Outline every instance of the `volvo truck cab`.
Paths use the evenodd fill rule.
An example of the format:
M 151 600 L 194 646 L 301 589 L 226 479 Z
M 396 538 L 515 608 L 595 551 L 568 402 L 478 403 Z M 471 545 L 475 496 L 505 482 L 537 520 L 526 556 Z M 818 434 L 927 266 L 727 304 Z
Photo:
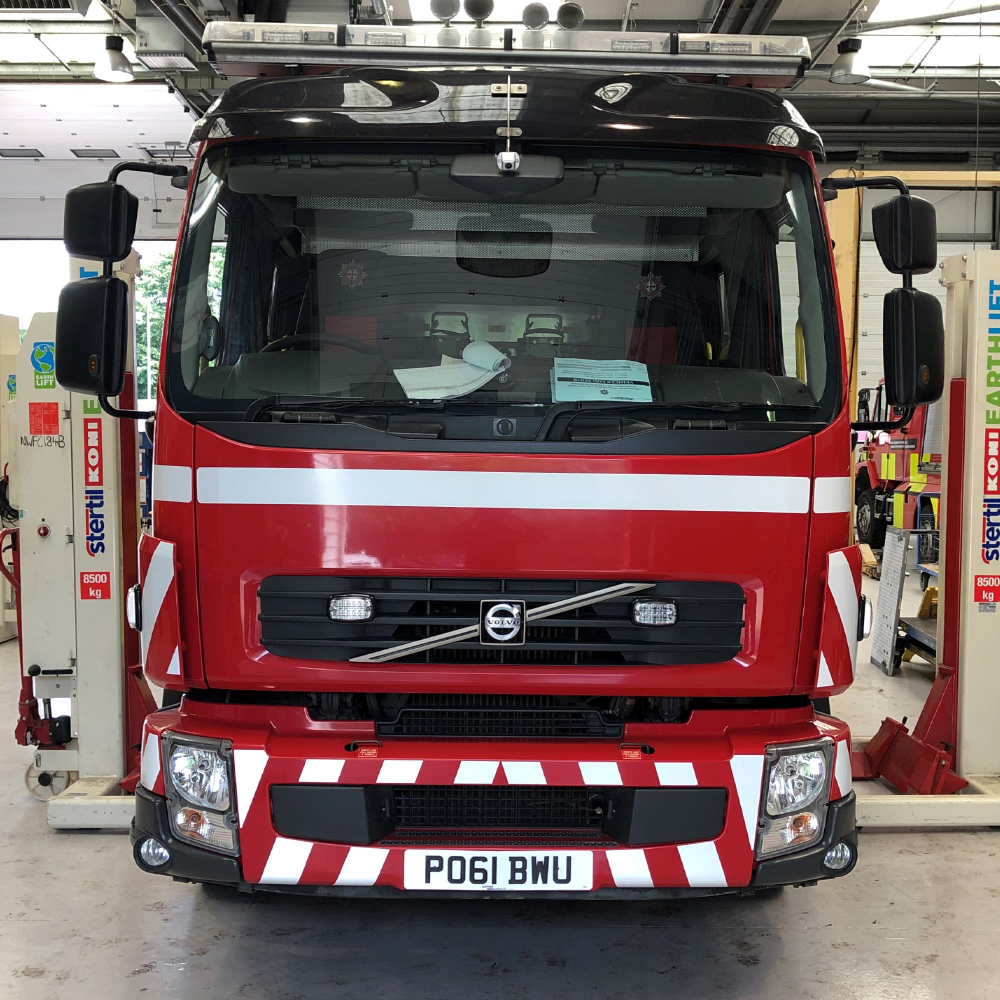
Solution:
M 809 52 L 803 39 L 547 30 L 527 48 L 506 29 L 444 49 L 420 29 L 214 23 L 205 47 L 228 74 L 245 74 L 195 127 L 198 142 L 165 325 L 154 436 L 153 527 L 140 541 L 140 586 L 128 599 L 149 679 L 182 697 L 147 719 L 132 843 L 145 871 L 245 888 L 338 894 L 533 892 L 606 896 L 742 892 L 845 875 L 858 859 L 848 726 L 813 706 L 850 685 L 865 616 L 858 547 L 851 545 L 851 435 L 844 340 L 815 160 L 823 145 L 791 105 L 766 90 L 801 73 Z M 97 396 L 112 412 L 123 375 L 122 292 L 111 275 L 73 283 L 60 304 L 56 367 L 62 384 Z M 934 316 L 917 291 L 892 292 L 893 402 L 921 406 L 941 391 Z M 111 261 L 130 244 L 135 208 L 125 187 L 111 182 L 82 189 L 68 201 L 66 238 L 78 254 Z M 922 268 L 934 225 L 901 193 L 887 221 L 914 238 L 885 252 L 900 274 Z

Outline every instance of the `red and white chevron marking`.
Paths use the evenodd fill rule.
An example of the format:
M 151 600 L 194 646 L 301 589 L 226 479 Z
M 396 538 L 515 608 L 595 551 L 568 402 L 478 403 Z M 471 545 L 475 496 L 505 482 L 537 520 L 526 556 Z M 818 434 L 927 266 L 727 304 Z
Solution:
M 817 679 L 815 691 L 817 695 L 839 694 L 848 688 L 853 681 L 858 640 L 858 608 L 861 591 L 861 555 L 859 545 L 828 552 L 819 649 Z
M 151 730 L 148 719 L 144 724 L 142 738 L 140 762 L 140 784 L 148 791 L 161 795 L 165 795 L 165 789 L 162 772 L 160 740 L 159 733 Z
M 402 885 L 404 848 L 358 847 L 289 839 L 274 833 L 269 813 L 269 786 L 276 783 L 415 784 L 578 785 L 598 787 L 617 785 L 727 787 L 730 791 L 725 830 L 713 841 L 659 847 L 594 850 L 594 888 L 672 886 L 718 887 L 748 884 L 751 875 L 764 761 L 763 753 L 736 755 L 729 761 L 704 762 L 471 760 L 347 758 L 343 759 L 270 757 L 264 749 L 237 748 L 233 751 L 244 876 L 248 881 L 269 884 Z
M 175 685 L 181 678 L 181 655 L 175 545 L 144 533 L 139 543 L 139 572 L 142 591 L 141 606 L 141 643 L 144 671 L 150 679 L 161 686 L 171 686 L 171 680 Z
M 552 757 L 527 760 L 527 747 L 512 745 L 494 759 L 467 758 L 470 748 L 434 741 L 420 744 L 421 756 L 396 756 L 413 747 L 411 740 L 378 748 L 379 758 L 340 749 L 339 756 L 317 756 L 343 746 L 347 737 L 274 731 L 255 723 L 229 730 L 234 742 L 233 763 L 243 877 L 250 883 L 285 885 L 403 886 L 405 846 L 360 846 L 293 839 L 277 834 L 271 816 L 271 784 L 425 785 L 459 784 L 725 788 L 728 792 L 724 829 L 713 841 L 637 848 L 602 847 L 593 849 L 593 888 L 666 887 L 719 887 L 748 885 L 752 876 L 767 743 L 775 738 L 767 729 L 735 728 L 727 740 L 694 738 L 684 741 L 686 759 L 610 759 L 606 748 L 539 745 L 534 752 Z M 163 795 L 159 738 L 168 731 L 219 734 L 219 720 L 196 723 L 179 709 L 150 715 L 144 729 L 141 780 L 144 788 Z M 795 739 L 829 736 L 836 744 L 830 798 L 838 799 L 851 791 L 850 734 L 844 722 L 822 716 L 796 725 Z M 655 756 L 668 755 L 662 745 Z

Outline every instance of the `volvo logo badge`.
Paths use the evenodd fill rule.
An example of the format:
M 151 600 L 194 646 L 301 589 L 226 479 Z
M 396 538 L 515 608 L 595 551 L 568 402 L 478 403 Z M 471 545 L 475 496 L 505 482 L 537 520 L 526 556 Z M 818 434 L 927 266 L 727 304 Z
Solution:
M 482 601 L 480 613 L 480 643 L 486 645 L 521 645 L 525 643 L 526 625 L 526 607 L 524 601 L 506 601 L 502 602 Z

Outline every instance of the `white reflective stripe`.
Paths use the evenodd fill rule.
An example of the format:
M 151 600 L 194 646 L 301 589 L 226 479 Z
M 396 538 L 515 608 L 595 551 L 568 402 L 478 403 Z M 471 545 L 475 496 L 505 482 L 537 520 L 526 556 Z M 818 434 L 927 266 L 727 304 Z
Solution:
M 298 884 L 313 847 L 313 842 L 276 837 L 260 880 L 264 884 Z
M 831 553 L 829 557 L 827 585 L 832 594 L 846 635 L 853 672 L 858 642 L 857 636 L 858 628 L 858 595 L 850 565 L 844 552 L 839 550 Z
M 678 849 L 689 886 L 694 887 L 705 887 L 726 886 L 727 882 L 721 863 L 716 845 L 713 841 L 708 841 L 679 845 Z
M 204 467 L 197 470 L 197 502 L 207 504 L 295 505 L 580 510 L 654 510 L 745 513 L 808 513 L 811 483 L 807 477 L 593 473 L 565 473 L 374 469 Z
M 348 853 L 335 884 L 342 885 L 370 886 L 375 884 L 389 853 L 388 849 L 361 847 L 351 847 Z
M 582 779 L 585 785 L 623 785 L 622 779 L 617 762 L 610 761 L 586 761 L 579 763 Z
M 820 651 L 817 681 L 817 687 L 820 688 L 832 687 L 834 683 L 830 669 L 824 653 Z
M 179 647 L 175 647 L 166 672 L 167 675 L 180 675 L 179 651 Z
M 813 511 L 818 514 L 829 513 L 845 513 L 851 511 L 851 477 L 817 477 L 814 482 Z
M 848 795 L 852 788 L 852 768 L 850 748 L 847 740 L 839 740 L 836 745 L 835 768 L 835 775 L 842 797 Z
M 141 633 L 142 659 L 146 663 L 150 639 L 167 592 L 174 576 L 173 543 L 159 542 L 151 557 L 143 580 L 141 596 L 142 606 L 142 622 L 143 628 Z
M 156 734 L 148 734 L 142 748 L 140 766 L 140 784 L 151 792 L 155 783 L 160 774 L 161 766 L 160 756 L 159 739 Z
M 616 887 L 652 887 L 653 883 L 644 850 L 638 849 L 630 850 L 606 850 L 606 855 Z
M 749 842 L 751 849 L 756 848 L 757 828 L 761 800 L 764 763 L 764 755 L 734 755 L 730 763 Z
M 547 783 L 541 763 L 536 761 L 504 761 L 502 764 L 508 784 L 515 785 L 543 785 Z
M 338 782 L 344 766 L 344 760 L 328 759 L 306 759 L 299 777 L 299 782 L 310 783 L 334 783 Z
M 489 785 L 493 784 L 499 765 L 499 761 L 461 761 L 454 782 L 456 784 L 474 784 Z
M 694 768 L 692 763 L 676 762 L 662 762 L 654 764 L 660 784 L 666 786 L 697 786 L 698 783 Z
M 378 775 L 376 783 L 381 784 L 408 784 L 416 782 L 423 760 L 398 760 L 390 759 L 383 762 Z
M 190 503 L 192 499 L 192 468 L 184 466 L 164 465 L 154 464 L 152 474 L 152 497 L 154 501 L 164 501 L 186 503 Z
M 266 751 L 261 749 L 234 749 L 234 767 L 239 825 L 243 825 L 260 781 L 268 758 Z

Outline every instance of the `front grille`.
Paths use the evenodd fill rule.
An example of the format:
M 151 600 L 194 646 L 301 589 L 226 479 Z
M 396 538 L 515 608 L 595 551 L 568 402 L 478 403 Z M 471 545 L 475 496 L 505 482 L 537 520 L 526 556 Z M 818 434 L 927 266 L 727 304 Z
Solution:
M 461 828 L 493 831 L 497 828 L 556 830 L 575 829 L 600 829 L 605 806 L 602 790 L 581 787 L 537 786 L 450 786 L 406 785 L 394 787 L 393 792 L 397 829 Z
M 381 843 L 415 846 L 605 846 L 613 844 L 642 845 L 709 841 L 716 838 L 724 828 L 727 797 L 726 788 L 689 787 L 452 785 L 358 785 L 296 783 L 270 786 L 273 828 L 284 837 L 305 841 L 357 844 Z
M 261 641 L 267 650 L 283 657 L 340 661 L 478 623 L 481 600 L 523 599 L 529 608 L 602 589 L 617 581 L 305 576 L 265 577 L 259 588 Z M 570 611 L 527 627 L 525 645 L 515 647 L 483 646 L 476 640 L 453 643 L 403 658 L 398 662 L 427 663 L 594 665 L 663 665 L 725 662 L 740 653 L 745 596 L 736 582 L 658 582 L 648 590 Z M 331 595 L 362 592 L 375 598 L 375 617 L 364 623 L 331 622 L 326 612 Z M 634 625 L 630 616 L 632 600 L 637 596 L 673 600 L 677 606 L 677 624 L 653 629 Z
M 564 704 L 571 700 L 549 696 L 457 695 L 417 695 L 409 695 L 405 705 L 390 719 L 376 720 L 377 735 L 401 737 L 550 739 L 555 738 L 596 738 L 621 739 L 624 728 L 622 721 L 607 718 L 598 708 L 580 704 Z

